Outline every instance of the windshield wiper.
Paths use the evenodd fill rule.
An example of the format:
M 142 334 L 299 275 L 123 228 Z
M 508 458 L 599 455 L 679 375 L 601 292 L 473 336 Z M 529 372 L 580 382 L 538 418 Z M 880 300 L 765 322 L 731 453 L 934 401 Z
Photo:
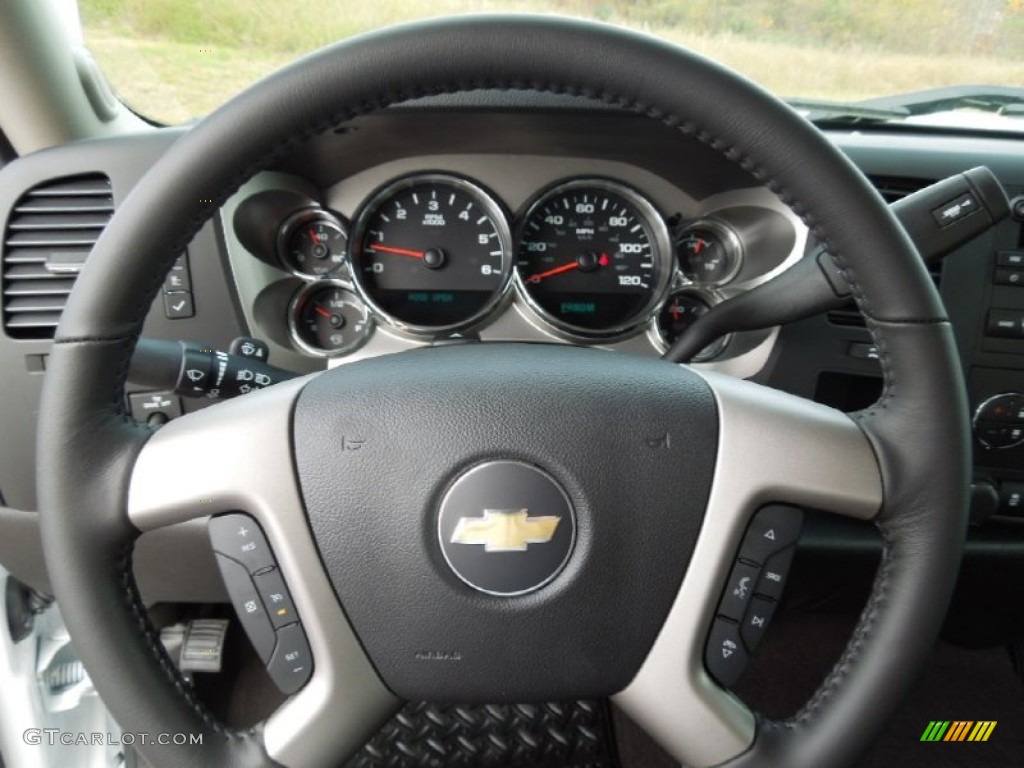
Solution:
M 903 109 L 910 115 L 920 115 L 968 109 L 982 111 L 1016 117 L 1024 115 L 1024 87 L 981 85 L 974 84 L 936 88 L 865 100 L 857 104 L 873 109 Z
M 866 102 L 848 102 L 795 98 L 788 98 L 785 102 L 811 122 L 816 124 L 837 122 L 838 123 L 878 123 L 904 119 L 912 113 L 903 106 L 887 106 L 870 104 Z

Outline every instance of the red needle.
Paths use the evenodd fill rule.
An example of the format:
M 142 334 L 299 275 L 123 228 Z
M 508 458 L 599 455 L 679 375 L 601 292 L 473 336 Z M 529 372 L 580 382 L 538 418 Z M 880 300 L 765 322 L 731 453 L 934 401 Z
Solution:
M 314 309 L 317 313 L 324 317 L 329 318 L 333 315 L 330 312 L 319 306 L 315 306 Z
M 318 245 L 321 244 L 321 240 L 313 228 L 311 227 L 309 231 L 314 244 Z
M 695 250 L 695 254 L 699 254 L 703 248 L 704 242 L 702 239 L 698 238 L 696 241 Z
M 380 244 L 375 244 L 371 246 L 367 246 L 367 250 L 379 251 L 412 257 L 420 259 L 424 259 L 424 253 L 425 252 L 387 246 Z
M 540 281 L 552 276 L 570 271 L 579 268 L 579 263 L 575 260 L 569 263 L 538 274 L 532 275 L 526 280 L 531 283 L 539 283 Z

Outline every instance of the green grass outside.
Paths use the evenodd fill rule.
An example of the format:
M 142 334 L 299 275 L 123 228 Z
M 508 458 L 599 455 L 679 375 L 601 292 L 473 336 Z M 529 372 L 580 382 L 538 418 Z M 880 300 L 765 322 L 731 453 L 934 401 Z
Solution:
M 251 83 L 308 51 L 339 39 L 406 18 L 489 9 L 571 13 L 627 23 L 683 45 L 742 72 L 778 95 L 842 100 L 864 98 L 958 83 L 1024 84 L 1024 0 L 980 0 L 971 6 L 936 0 L 892 0 L 878 4 L 838 0 L 814 4 L 815 13 L 804 12 L 799 30 L 784 26 L 804 0 L 745 0 L 741 3 L 729 0 L 634 0 L 628 3 L 597 0 L 519 0 L 513 3 L 488 0 L 433 0 L 428 5 L 410 0 L 293 0 L 81 0 L 87 43 L 120 95 L 140 113 L 175 124 L 207 113 Z M 987 4 L 1001 9 L 995 35 L 984 23 L 952 17 L 951 10 Z M 913 35 L 907 30 L 911 12 L 919 13 Z M 1018 56 L 1004 52 L 1019 41 Z M 788 10 L 786 16 L 776 16 L 783 4 Z

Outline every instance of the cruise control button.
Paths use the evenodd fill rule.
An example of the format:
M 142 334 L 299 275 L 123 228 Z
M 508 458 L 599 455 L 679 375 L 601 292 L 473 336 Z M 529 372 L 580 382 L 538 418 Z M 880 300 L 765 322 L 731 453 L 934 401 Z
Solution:
M 777 600 L 781 598 L 795 549 L 790 547 L 773 555 L 764 563 L 758 583 L 755 588 L 755 593 Z
M 729 618 L 740 620 L 744 615 L 758 579 L 760 569 L 756 566 L 745 563 L 737 562 L 734 566 L 727 581 L 725 591 L 720 602 L 719 613 Z
M 741 626 L 741 634 L 744 644 L 749 652 L 753 651 L 761 641 L 777 605 L 776 601 L 756 596 L 751 601 L 746 615 Z
M 739 556 L 761 565 L 773 554 L 796 543 L 802 526 L 803 514 L 801 510 L 795 507 L 780 505 L 769 505 L 758 511 L 752 520 L 742 543 Z
M 275 629 L 297 621 L 297 614 L 290 595 L 279 570 L 275 569 L 254 576 L 253 580 L 266 608 L 268 614 Z
M 705 651 L 705 664 L 710 674 L 721 684 L 727 687 L 735 684 L 745 669 L 749 660 L 749 656 L 740 639 L 739 625 L 735 622 L 719 617 L 714 620 Z
M 286 694 L 296 693 L 308 680 L 312 670 L 312 659 L 308 643 L 301 625 L 295 623 L 278 630 L 277 635 L 277 647 L 267 667 L 269 675 L 281 691 Z
M 233 560 L 218 553 L 216 559 L 224 584 L 240 622 L 249 638 L 255 651 L 265 664 L 270 659 L 275 647 L 275 633 L 264 607 L 250 576 L 242 565 Z
M 245 566 L 250 574 L 275 566 L 275 562 L 267 541 L 257 523 L 247 515 L 235 513 L 216 517 L 210 520 L 208 528 L 212 546 L 214 550 L 239 562 Z

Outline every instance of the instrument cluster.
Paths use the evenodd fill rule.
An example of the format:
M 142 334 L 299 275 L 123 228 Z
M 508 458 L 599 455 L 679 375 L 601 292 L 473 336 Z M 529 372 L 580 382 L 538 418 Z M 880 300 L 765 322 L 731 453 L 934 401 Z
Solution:
M 288 302 L 288 328 L 293 346 L 312 356 L 337 357 L 356 351 L 379 329 L 401 338 L 430 341 L 453 337 L 472 337 L 498 319 L 511 303 L 535 328 L 564 341 L 592 344 L 608 343 L 646 334 L 656 351 L 661 352 L 697 318 L 723 297 L 719 290 L 737 280 L 747 252 L 743 237 L 727 217 L 665 215 L 643 192 L 619 180 L 598 176 L 565 178 L 540 189 L 513 214 L 485 185 L 463 175 L 431 172 L 406 175 L 386 183 L 364 199 L 350 220 L 319 205 L 306 203 L 281 220 L 273 237 L 277 266 L 305 281 Z M 702 352 L 701 361 L 723 355 L 730 340 L 724 339 Z

